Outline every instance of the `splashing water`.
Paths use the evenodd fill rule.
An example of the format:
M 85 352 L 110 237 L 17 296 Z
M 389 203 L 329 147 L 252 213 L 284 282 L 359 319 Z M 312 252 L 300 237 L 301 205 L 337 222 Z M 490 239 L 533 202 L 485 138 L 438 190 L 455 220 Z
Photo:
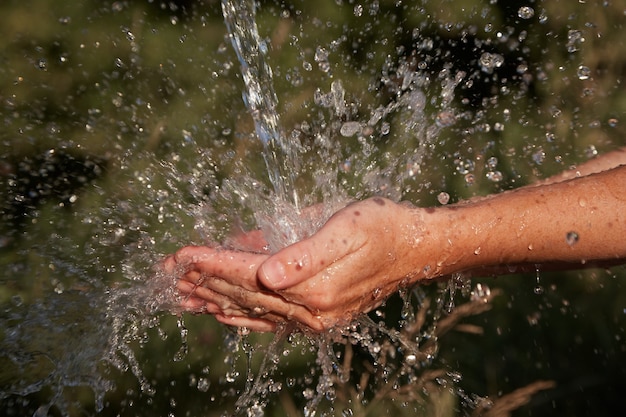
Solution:
M 300 410 L 306 415 L 452 414 L 507 409 L 487 394 L 519 388 L 530 369 L 556 368 L 564 357 L 549 357 L 551 344 L 532 333 L 543 325 L 553 334 L 548 317 L 572 315 L 577 338 L 587 299 L 575 301 L 577 295 L 615 282 L 582 279 L 571 300 L 557 294 L 549 277 L 541 276 L 541 294 L 533 292 L 540 272 L 525 281 L 530 299 L 526 333 L 505 322 L 522 295 L 516 288 L 503 312 L 482 321 L 471 316 L 485 314 L 501 291 L 454 277 L 448 282 L 407 291 L 349 325 L 320 335 L 292 333 L 288 325 L 273 336 L 224 332 L 206 317 L 178 316 L 174 278 L 151 269 L 163 256 L 190 242 L 210 245 L 225 241 L 234 228 L 262 228 L 273 251 L 314 232 L 346 201 L 377 195 L 429 204 L 446 204 L 468 196 L 506 189 L 566 167 L 613 146 L 604 133 L 621 129 L 622 110 L 616 90 L 603 78 L 616 54 L 592 56 L 598 42 L 620 44 L 619 33 L 594 15 L 613 6 L 589 8 L 582 2 L 569 6 L 567 15 L 550 1 L 512 7 L 486 1 L 472 9 L 433 2 L 342 2 L 289 4 L 223 0 L 220 7 L 210 2 L 187 7 L 184 2 L 104 3 L 78 17 L 87 2 L 38 4 L 42 25 L 11 2 L 1 6 L 3 27 L 16 33 L 10 42 L 0 90 L 3 150 L 15 160 L 2 161 L 3 219 L 11 224 L 0 235 L 1 262 L 6 272 L 0 290 L 0 406 L 8 415 L 87 414 L 135 415 L 148 410 L 171 415 L 205 415 L 223 409 L 222 414 L 273 415 L 275 410 Z M 528 350 L 541 352 L 535 363 L 512 369 L 510 357 L 503 358 L 501 337 L 523 333 Z M 621 347 L 620 319 L 612 319 L 617 325 L 597 339 L 616 340 L 576 361 L 600 366 Z M 483 359 L 513 382 L 506 384 L 490 373 L 484 377 L 493 389 L 475 385 L 458 363 L 472 362 L 468 369 Z M 487 345 L 476 348 L 469 338 L 496 327 L 495 354 L 487 358 Z M 512 404 L 551 386 L 544 380 L 511 399 Z M 581 374 L 580 387 L 594 386 L 596 368 Z M 307 219 L 303 207 L 322 202 L 322 213 Z M 556 48 L 555 59 L 535 57 Z M 258 35 L 264 27 L 276 28 L 268 37 Z M 242 78 L 245 109 L 238 106 Z M 174 32 L 172 45 L 160 41 Z M 77 41 L 64 36 L 74 29 Z M 261 153 L 264 167 L 254 165 Z M 162 23 L 147 18 L 154 13 Z
M 401 330 L 388 329 L 383 322 L 377 323 L 363 316 L 346 328 L 337 328 L 321 335 L 304 335 L 302 339 L 291 339 L 293 329 L 287 325 L 281 328 L 263 353 L 263 358 L 256 378 L 251 367 L 251 356 L 256 352 L 244 334 L 240 342 L 248 358 L 244 389 L 236 404 L 236 414 L 263 415 L 271 394 L 281 389 L 272 380 L 281 362 L 281 353 L 288 338 L 291 349 L 305 344 L 316 352 L 317 381 L 302 391 L 306 402 L 303 415 L 313 416 L 323 409 L 322 402 L 335 400 L 337 383 L 347 384 L 351 378 L 349 359 L 342 364 L 339 360 L 345 352 L 335 346 L 358 346 L 366 351 L 386 376 L 376 383 L 379 388 L 398 385 L 397 378 L 426 384 L 421 372 L 436 356 L 439 329 L 436 324 L 423 329 L 423 316 L 418 321 L 412 314 L 414 307 L 410 294 L 404 293 Z M 298 141 L 286 142 L 279 126 L 276 95 L 273 88 L 271 69 L 264 58 L 268 48 L 259 35 L 256 23 L 256 4 L 252 1 L 222 0 L 222 8 L 230 39 L 239 60 L 245 85 L 244 102 L 254 121 L 257 136 L 264 145 L 264 158 L 275 193 L 274 200 L 269 205 L 273 211 L 267 212 L 255 204 L 256 218 L 274 250 L 307 236 L 319 228 L 337 207 L 328 197 L 323 203 L 327 210 L 317 218 L 304 219 L 298 207 L 299 197 L 294 185 L 293 169 L 301 164 L 296 151 L 302 146 Z M 363 147 L 363 155 L 370 156 L 376 149 L 366 140 L 378 127 L 385 136 L 389 127 L 377 126 L 395 112 L 400 114 L 406 138 L 416 138 L 417 147 L 400 165 L 407 169 L 392 167 L 371 175 L 372 166 L 360 168 L 366 173 L 363 181 L 367 193 L 381 194 L 399 200 L 405 193 L 406 182 L 418 176 L 424 158 L 438 139 L 441 130 L 455 124 L 455 114 L 451 107 L 455 89 L 464 79 L 466 73 L 458 72 L 452 76 L 448 70 L 441 71 L 437 77 L 441 84 L 440 101 L 428 102 L 423 90 L 430 85 L 428 75 L 413 68 L 414 63 L 404 62 L 396 69 L 394 81 L 389 80 L 389 90 L 396 99 L 392 103 L 377 107 L 366 122 L 355 120 L 346 102 L 346 92 L 340 80 L 332 81 L 329 93 L 316 92 L 315 104 L 331 110 L 331 115 L 341 122 L 337 130 L 331 133 L 346 137 L 357 136 Z M 437 322 L 443 312 L 452 313 L 456 284 L 454 280 L 444 289 L 451 293 L 450 304 L 443 307 L 444 291 L 440 294 L 433 318 Z M 397 140 L 389 152 L 398 156 L 405 154 L 408 140 Z M 427 104 L 434 104 L 438 111 L 433 122 L 429 122 L 426 110 Z M 395 362 L 397 348 L 405 358 L 398 369 Z M 329 55 L 317 49 L 316 62 L 324 61 Z M 484 305 L 491 301 L 488 297 L 476 303 Z M 335 153 L 332 157 L 335 164 L 338 157 Z M 315 172 L 323 172 L 325 166 Z

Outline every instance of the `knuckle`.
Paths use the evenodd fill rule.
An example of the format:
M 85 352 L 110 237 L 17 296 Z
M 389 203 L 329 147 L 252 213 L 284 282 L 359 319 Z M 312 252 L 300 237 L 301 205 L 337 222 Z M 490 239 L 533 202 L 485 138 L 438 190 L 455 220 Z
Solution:
M 337 306 L 337 298 L 333 292 L 329 291 L 319 292 L 315 297 L 312 297 L 312 301 L 311 305 L 315 310 L 319 310 L 321 312 L 328 312 L 334 310 Z

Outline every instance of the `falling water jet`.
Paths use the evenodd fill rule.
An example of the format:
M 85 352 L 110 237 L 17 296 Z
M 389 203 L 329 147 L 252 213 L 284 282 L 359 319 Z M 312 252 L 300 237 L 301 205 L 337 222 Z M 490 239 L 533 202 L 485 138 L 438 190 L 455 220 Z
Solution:
M 268 49 L 267 44 L 260 38 L 256 22 L 256 2 L 252 0 L 222 0 L 222 9 L 231 42 L 239 60 L 246 90 L 243 94 L 244 101 L 253 119 L 257 137 L 262 142 L 264 150 L 263 155 L 270 180 L 277 198 L 282 201 L 291 203 L 298 210 L 300 201 L 294 184 L 295 176 L 296 147 L 288 142 L 280 127 L 278 107 L 278 100 L 273 85 L 271 68 L 265 59 Z

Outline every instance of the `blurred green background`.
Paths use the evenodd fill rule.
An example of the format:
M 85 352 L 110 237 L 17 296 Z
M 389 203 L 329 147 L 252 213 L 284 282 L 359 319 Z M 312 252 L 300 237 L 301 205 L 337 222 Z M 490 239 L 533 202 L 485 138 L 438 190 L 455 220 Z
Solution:
M 252 123 L 241 98 L 243 85 L 217 1 L 101 1 L 3 0 L 0 4 L 0 211 L 0 301 L 3 326 L 0 406 L 4 415 L 29 415 L 52 400 L 72 415 L 95 414 L 94 394 L 80 382 L 56 392 L 59 382 L 49 380 L 29 395 L 15 395 L 16 386 L 45 376 L 51 363 L 34 358 L 24 372 L 12 365 L 16 352 L 47 352 L 52 364 L 68 346 L 84 343 L 105 344 L 97 335 L 109 288 L 128 287 L 150 278 L 152 264 L 185 244 L 222 240 L 236 222 L 252 225 L 243 203 L 227 192 L 232 180 L 249 174 L 268 186 Z M 337 134 L 343 120 L 313 98 L 330 91 L 331 81 L 342 80 L 351 119 L 367 121 L 376 108 L 397 100 L 397 71 L 401 61 L 417 67 L 432 80 L 425 88 L 431 124 L 439 109 L 442 73 L 465 72 L 451 106 L 458 119 L 429 143 L 418 175 L 403 197 L 424 206 L 437 204 L 437 195 L 444 190 L 454 200 L 511 189 L 551 175 L 589 158 L 625 145 L 626 94 L 622 83 L 626 69 L 626 2 L 622 1 L 320 1 L 261 1 L 257 19 L 262 38 L 267 40 L 284 130 L 298 133 L 307 157 L 301 168 L 301 187 L 314 190 L 316 170 L 328 151 L 315 139 L 324 134 L 331 140 L 334 164 L 353 157 L 355 171 L 336 174 L 349 195 L 360 198 L 373 192 L 359 182 L 366 168 L 391 166 L 403 171 L 404 157 L 420 140 L 403 129 L 405 114 L 389 114 L 390 134 L 372 134 L 370 154 L 360 141 Z M 626 373 L 624 270 L 616 269 L 534 274 L 475 280 L 502 292 L 489 311 L 463 321 L 483 329 L 483 335 L 454 331 L 441 340 L 438 357 L 431 367 L 459 371 L 463 377 L 453 385 L 469 396 L 497 398 L 539 380 L 555 381 L 556 387 L 539 393 L 511 414 L 517 416 L 602 416 L 621 411 Z M 208 317 L 185 316 L 189 352 L 181 362 L 174 359 L 181 343 L 175 317 L 164 313 L 140 337 L 128 341 L 156 395 L 141 394 L 137 378 L 104 362 L 68 364 L 78 374 L 100 372 L 116 384 L 106 395 L 100 415 L 222 415 L 230 412 L 245 380 L 227 381 L 230 333 Z M 316 358 L 305 346 L 285 356 L 275 379 L 288 381 L 272 398 L 265 415 L 299 415 L 304 402 L 303 381 Z M 418 409 L 401 401 L 384 401 L 369 415 L 471 415 L 460 395 L 451 395 L 440 385 L 431 405 Z M 503 60 L 487 71 L 479 64 L 486 52 Z M 501 181 L 488 180 L 488 160 L 494 156 Z M 335 413 L 358 406 L 336 400 Z M 15 328 L 28 335 L 12 345 Z M 63 324 L 45 320 L 57 312 Z M 243 353 L 236 366 L 241 372 L 246 366 Z M 431 285 L 423 290 L 433 297 L 439 292 Z M 394 299 L 387 304 L 391 312 L 399 301 Z M 256 352 L 254 370 L 263 354 Z M 531 6 L 532 16 L 519 10 Z M 197 206 L 207 204 L 199 218 Z

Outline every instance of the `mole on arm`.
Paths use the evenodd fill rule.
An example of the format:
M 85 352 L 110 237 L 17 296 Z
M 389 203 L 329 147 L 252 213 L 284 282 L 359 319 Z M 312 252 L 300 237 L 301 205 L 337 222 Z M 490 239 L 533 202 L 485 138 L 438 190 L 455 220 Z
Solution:
M 374 198 L 373 201 L 377 204 L 381 206 L 384 206 L 386 204 L 384 200 L 385 199 L 379 198 Z

